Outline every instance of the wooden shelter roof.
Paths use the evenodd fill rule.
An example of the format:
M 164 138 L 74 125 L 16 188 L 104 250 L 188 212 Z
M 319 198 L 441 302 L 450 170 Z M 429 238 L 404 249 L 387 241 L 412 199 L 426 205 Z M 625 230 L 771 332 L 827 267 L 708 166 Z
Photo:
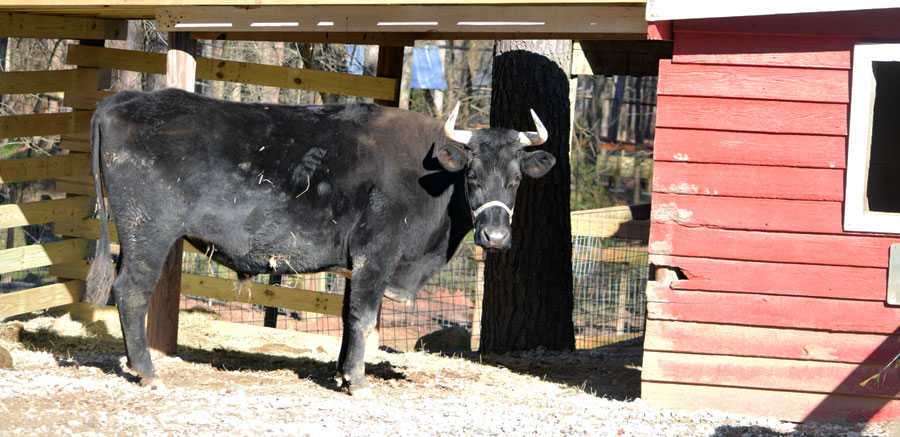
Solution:
M 606 39 L 623 40 L 646 39 L 645 1 L 574 0 L 561 2 L 526 0 L 512 1 L 490 0 L 434 1 L 418 0 L 381 0 L 369 1 L 323 0 L 263 1 L 121 0 L 103 2 L 92 0 L 0 0 L 0 14 L 7 13 L 7 22 L 19 14 L 110 19 L 155 19 L 160 31 L 190 31 L 200 38 L 231 38 L 245 32 L 264 34 L 281 33 L 311 35 L 364 33 L 382 35 L 382 43 L 402 43 L 417 39 L 494 39 L 517 38 Z

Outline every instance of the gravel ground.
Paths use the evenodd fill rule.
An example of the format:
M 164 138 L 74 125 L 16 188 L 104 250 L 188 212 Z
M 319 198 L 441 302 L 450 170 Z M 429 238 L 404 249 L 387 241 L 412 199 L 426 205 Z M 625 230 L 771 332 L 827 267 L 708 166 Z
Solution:
M 673 436 L 742 436 L 783 435 L 838 436 L 891 435 L 891 424 L 796 424 L 707 410 L 696 412 L 665 410 L 646 406 L 639 398 L 640 349 L 594 350 L 569 353 L 533 352 L 495 356 L 442 357 L 420 353 L 391 353 L 375 350 L 367 354 L 367 368 L 377 400 L 358 400 L 336 389 L 331 378 L 339 345 L 336 339 L 265 328 L 232 329 L 207 314 L 182 312 L 178 355 L 155 361 L 169 389 L 160 392 L 141 388 L 122 364 L 122 346 L 116 323 L 97 322 L 86 325 L 67 319 L 42 316 L 0 324 L 0 346 L 11 352 L 13 369 L 0 369 L 0 435 L 190 435 L 194 436 L 221 435 L 371 436 L 384 435 L 417 436 L 447 435 L 474 436 L 510 435 Z

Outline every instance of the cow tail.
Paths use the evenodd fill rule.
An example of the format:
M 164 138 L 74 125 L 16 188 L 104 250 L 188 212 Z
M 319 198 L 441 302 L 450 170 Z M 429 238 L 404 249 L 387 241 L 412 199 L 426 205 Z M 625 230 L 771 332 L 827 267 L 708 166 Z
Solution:
M 92 162 L 93 181 L 95 186 L 96 206 L 99 218 L 100 229 L 93 262 L 87 277 L 86 290 L 83 301 L 98 307 L 104 306 L 108 300 L 112 285 L 115 278 L 115 271 L 110 252 L 110 242 L 107 218 L 107 210 L 103 195 L 102 178 L 100 160 L 101 152 L 100 148 L 101 138 L 100 120 L 104 112 L 99 107 L 92 118 L 91 124 Z

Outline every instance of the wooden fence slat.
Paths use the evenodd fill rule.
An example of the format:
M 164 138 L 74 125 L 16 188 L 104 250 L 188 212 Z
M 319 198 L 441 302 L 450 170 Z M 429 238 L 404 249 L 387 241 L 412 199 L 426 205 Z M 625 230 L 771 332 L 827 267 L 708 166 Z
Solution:
M 759 165 L 845 169 L 847 140 L 845 136 L 801 135 L 685 129 L 657 127 L 654 148 L 654 160 L 659 161 Z
M 644 351 L 653 351 L 777 358 L 852 363 L 865 363 L 884 366 L 890 362 L 900 348 L 900 334 L 868 334 L 831 332 L 827 331 L 731 325 L 661 320 L 649 320 L 646 325 Z
M 65 177 L 75 175 L 89 175 L 91 171 L 90 155 L 84 154 L 72 154 L 46 157 L 16 159 L 0 161 L 0 183 L 18 182 Z
M 79 238 L 43 244 L 32 245 L 10 249 L 0 250 L 0 273 L 5 273 L 34 268 L 43 267 L 54 264 L 65 263 L 79 260 L 87 256 L 88 241 L 84 239 Z
M 849 85 L 850 81 L 850 70 L 781 68 L 775 67 L 683 64 L 674 64 L 668 60 L 662 60 L 659 65 L 659 76 L 664 78 L 659 81 L 658 95 L 718 97 L 813 102 L 850 103 Z
M 572 229 L 571 230 L 571 235 L 588 236 L 606 238 L 614 237 L 619 238 L 624 238 L 645 239 L 649 238 L 650 225 L 649 221 L 634 221 L 614 219 L 586 218 L 581 218 L 573 216 L 571 222 Z
M 306 90 L 374 98 L 393 98 L 397 79 L 383 78 L 278 66 L 203 58 L 196 58 L 197 62 L 196 78 L 201 79 L 228 81 L 285 88 Z M 66 62 L 73 65 L 101 68 L 120 69 L 145 73 L 166 74 L 166 56 L 162 54 L 78 45 L 70 45 Z M 78 101 L 79 105 L 84 105 L 84 101 Z
M 79 280 L 73 280 L 0 295 L 0 319 L 12 316 L 73 303 L 78 302 L 81 298 L 83 291 L 83 282 Z
M 166 54 L 99 47 L 71 44 L 68 48 L 66 63 L 72 65 L 76 65 L 80 67 L 91 67 L 127 70 L 145 73 L 166 74 Z
M 75 136 L 70 136 L 62 136 L 58 145 L 59 148 L 75 152 L 90 153 L 91 151 L 91 144 L 89 139 L 85 139 L 79 138 Z
M 80 196 L 65 199 L 19 204 L 0 205 L 0 229 L 52 222 L 62 220 L 70 220 L 87 217 L 94 212 L 94 198 Z
M 74 109 L 83 110 L 94 110 L 99 103 L 108 96 L 115 94 L 115 92 L 92 89 L 79 89 L 77 90 L 70 90 L 66 92 L 63 101 L 63 105 Z M 76 71 L 81 71 L 80 69 Z
M 7 37 L 57 39 L 125 40 L 127 36 L 127 20 L 121 19 L 112 19 L 72 16 L 70 15 L 62 16 L 35 14 L 1 13 L 0 18 L 0 35 Z
M 825 329 L 835 332 L 849 332 L 883 334 L 894 334 L 900 324 L 900 311 L 881 302 L 738 293 L 726 293 L 703 291 L 674 290 L 657 282 L 649 281 L 647 288 L 647 314 L 649 320 L 662 320 L 728 324 L 732 325 L 777 327 L 801 329 Z
M 707 409 L 724 410 L 732 413 L 775 418 L 786 421 L 801 422 L 817 420 L 831 421 L 876 422 L 900 419 L 900 401 L 882 398 L 842 395 L 710 386 L 683 384 L 661 383 L 646 381 L 641 384 L 641 399 L 648 405 L 658 408 L 686 409 L 693 410 Z
M 819 103 L 703 97 L 662 96 L 658 97 L 658 110 L 656 123 L 658 127 L 722 130 L 748 132 L 766 132 L 788 134 L 845 135 L 848 131 L 848 121 L 849 105 L 845 103 Z
M 86 175 L 82 176 L 77 176 L 59 177 L 56 181 L 56 191 L 69 194 L 91 196 L 95 194 L 93 179 L 91 175 Z
M 653 190 L 658 193 L 690 195 L 739 197 L 793 200 L 831 201 L 843 201 L 844 193 L 844 171 L 838 169 L 781 167 L 767 166 L 711 164 L 657 161 L 654 167 L 654 179 Z
M 202 58 L 197 58 L 197 66 L 196 75 L 198 79 L 216 80 L 312 91 L 331 93 L 380 99 L 393 99 L 397 79 L 369 76 L 364 76 L 306 69 Z
M 71 154 L 46 157 L 16 159 L 0 161 L 0 183 L 18 182 L 65 177 L 75 175 L 91 174 L 90 154 Z
M 688 290 L 787 295 L 861 300 L 884 301 L 887 287 L 887 268 L 841 266 L 791 263 L 783 262 L 757 262 L 675 256 L 651 255 L 649 260 L 653 265 L 678 267 L 689 279 L 673 281 L 670 285 L 673 289 Z
M 882 367 L 877 365 L 825 362 L 739 356 L 706 355 L 645 351 L 642 366 L 642 380 L 648 381 L 723 386 L 730 386 L 759 389 L 786 390 L 812 393 L 856 395 L 895 398 L 900 392 L 900 370 L 892 367 L 886 371 L 883 380 L 863 386 L 859 385 L 877 374 Z
M 86 132 L 90 130 L 90 122 L 93 112 L 89 111 L 76 111 L 78 112 L 38 114 L 16 115 L 0 117 L 0 138 L 15 138 L 37 136 L 50 136 Z
M 312 312 L 329 315 L 340 315 L 343 303 L 343 295 L 334 294 L 262 284 L 250 283 L 242 284 L 233 280 L 189 274 L 182 274 L 182 294 L 199 297 L 210 298 L 228 301 L 244 302 L 258 305 Z M 67 278 L 82 279 L 86 277 L 90 266 L 90 261 L 80 260 L 51 266 L 50 273 L 55 276 Z
M 0 94 L 50 93 L 55 92 L 64 92 L 76 87 L 93 85 L 94 89 L 98 87 L 101 71 L 94 69 L 80 69 L 76 70 L 34 71 L 6 72 L 0 72 Z

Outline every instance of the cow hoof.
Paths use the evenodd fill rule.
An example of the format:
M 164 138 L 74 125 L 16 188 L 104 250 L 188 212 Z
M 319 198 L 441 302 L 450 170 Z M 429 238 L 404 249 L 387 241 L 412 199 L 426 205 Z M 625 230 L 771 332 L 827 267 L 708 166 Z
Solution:
M 370 387 L 362 387 L 350 385 L 349 390 L 350 395 L 356 398 L 363 399 L 373 399 L 376 397 Z
M 168 391 L 167 387 L 163 382 L 161 378 L 157 377 L 147 378 L 142 377 L 140 381 L 141 386 L 146 389 L 157 392 L 163 393 Z

